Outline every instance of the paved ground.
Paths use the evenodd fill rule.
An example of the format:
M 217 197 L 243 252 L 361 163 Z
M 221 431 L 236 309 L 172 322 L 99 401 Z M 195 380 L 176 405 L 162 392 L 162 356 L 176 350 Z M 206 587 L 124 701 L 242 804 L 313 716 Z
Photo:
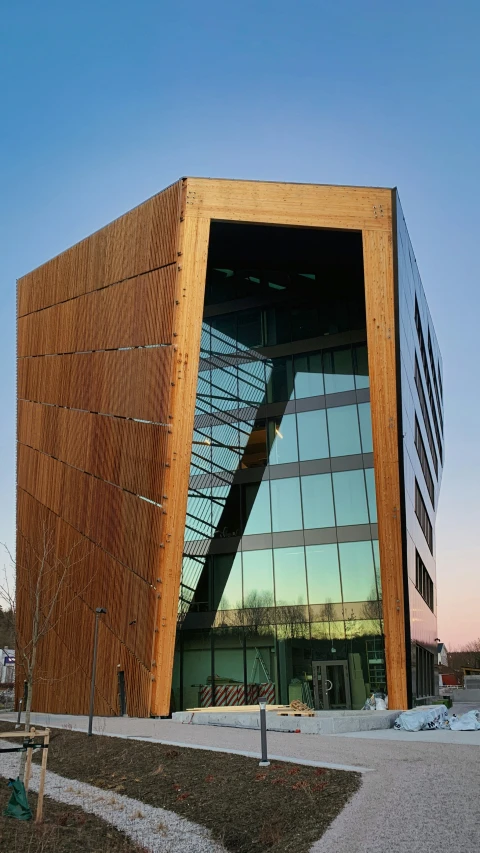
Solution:
M 360 735 L 331 736 L 269 733 L 269 751 L 277 756 L 372 769 L 364 773 L 362 788 L 325 835 L 312 849 L 312 853 L 356 853 L 370 850 L 377 853 L 429 853 L 451 849 L 457 853 L 475 853 L 480 847 L 480 810 L 478 804 L 480 750 L 480 732 L 445 732 L 437 731 L 414 734 L 377 731 Z M 112 718 L 95 722 L 94 731 L 152 738 L 179 743 L 251 752 L 258 751 L 258 732 L 237 729 L 184 725 L 165 720 L 135 720 Z M 86 718 L 59 718 L 38 716 L 39 723 L 59 726 L 66 722 L 85 729 Z

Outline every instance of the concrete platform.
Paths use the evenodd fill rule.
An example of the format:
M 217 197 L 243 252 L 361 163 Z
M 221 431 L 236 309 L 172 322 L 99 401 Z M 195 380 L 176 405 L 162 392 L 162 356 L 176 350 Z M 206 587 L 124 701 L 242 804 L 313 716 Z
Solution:
M 472 703 L 476 703 L 478 708 L 480 705 L 480 689 L 469 688 L 471 689 L 464 689 L 456 691 L 452 691 L 452 697 L 454 706 L 459 704 Z
M 281 732 L 299 732 L 303 734 L 315 734 L 330 735 L 370 731 L 392 728 L 399 711 L 324 711 L 316 712 L 314 716 L 280 716 L 274 711 L 266 711 L 267 730 Z M 243 711 L 218 711 L 193 711 L 177 712 L 172 715 L 172 720 L 177 723 L 208 726 L 250 729 L 260 729 L 260 723 L 259 712 Z

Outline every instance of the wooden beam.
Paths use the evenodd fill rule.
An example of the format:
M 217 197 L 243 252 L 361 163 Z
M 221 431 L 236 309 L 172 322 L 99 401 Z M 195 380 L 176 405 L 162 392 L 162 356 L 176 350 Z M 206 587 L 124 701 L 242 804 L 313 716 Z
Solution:
M 165 482 L 166 516 L 164 547 L 159 569 L 160 585 L 153 658 L 155 663 L 153 669 L 155 679 L 152 692 L 152 714 L 156 716 L 168 715 L 170 708 L 171 685 L 183 550 L 189 475 L 200 348 L 210 222 L 208 218 L 182 217 L 182 226 L 180 231 L 176 301 L 174 371 L 172 376 L 171 417 L 172 428 L 169 461 Z
M 246 181 L 187 178 L 186 214 L 214 219 L 334 229 L 373 230 L 383 230 L 391 228 L 391 191 L 383 188 L 370 188 Z
M 407 684 L 401 514 L 397 382 L 395 307 L 392 230 L 377 231 L 365 230 L 363 236 L 364 267 L 368 353 L 371 397 L 371 410 L 379 540 L 387 677 L 390 708 L 407 709 Z

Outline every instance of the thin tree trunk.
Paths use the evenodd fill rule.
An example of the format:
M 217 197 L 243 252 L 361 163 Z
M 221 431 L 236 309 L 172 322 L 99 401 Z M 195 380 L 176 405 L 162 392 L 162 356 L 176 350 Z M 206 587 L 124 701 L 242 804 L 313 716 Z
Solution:
M 31 727 L 31 717 L 33 678 L 30 672 L 27 678 L 27 699 L 25 709 L 25 722 L 24 727 L 26 732 L 29 732 Z M 23 780 L 24 770 L 25 772 L 26 756 L 26 752 L 21 752 L 20 757 L 19 770 L 18 774 L 20 779 Z

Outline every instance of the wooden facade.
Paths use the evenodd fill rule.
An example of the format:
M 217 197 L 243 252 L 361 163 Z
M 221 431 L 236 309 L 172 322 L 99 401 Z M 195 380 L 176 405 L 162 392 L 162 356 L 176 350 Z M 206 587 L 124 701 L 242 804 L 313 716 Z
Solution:
M 117 671 L 124 670 L 129 715 L 168 715 L 173 661 L 210 222 L 221 220 L 361 231 L 363 240 L 372 419 L 390 707 L 403 708 L 407 706 L 404 594 L 399 456 L 396 332 L 391 190 L 188 178 L 179 182 L 18 281 L 18 556 L 40 549 L 40 529 L 54 530 L 56 555 L 67 554 L 73 545 L 83 551 L 69 584 L 76 596 L 61 600 L 53 628 L 41 643 L 39 669 L 43 675 L 34 688 L 34 709 L 53 712 L 87 713 L 95 607 L 108 609 L 101 625 L 95 713 L 117 714 Z M 20 625 L 28 637 L 28 588 L 19 586 Z

